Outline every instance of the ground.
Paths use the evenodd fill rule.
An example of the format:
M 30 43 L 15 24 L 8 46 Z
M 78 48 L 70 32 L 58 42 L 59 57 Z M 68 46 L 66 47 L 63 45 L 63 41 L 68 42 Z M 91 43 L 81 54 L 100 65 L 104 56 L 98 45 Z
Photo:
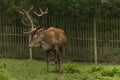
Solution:
M 27 60 L 11 59 L 0 59 L 0 80 L 120 80 L 120 65 L 101 64 L 96 65 L 92 64 L 84 63 L 85 64 L 81 63 L 69 62 L 65 62 L 63 67 L 64 69 L 64 73 L 55 73 L 55 69 L 54 65 L 50 65 L 50 72 L 46 72 L 45 67 L 46 62 L 45 61 L 33 60 Z

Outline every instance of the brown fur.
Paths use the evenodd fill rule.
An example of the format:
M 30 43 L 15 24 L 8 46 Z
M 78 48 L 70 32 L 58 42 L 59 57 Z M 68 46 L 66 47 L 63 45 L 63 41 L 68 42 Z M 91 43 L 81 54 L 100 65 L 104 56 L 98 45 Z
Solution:
M 49 64 L 48 66 L 49 63 L 49 56 L 48 56 L 50 51 L 54 52 L 55 56 L 56 71 L 59 72 L 60 72 L 63 70 L 61 69 L 62 63 L 63 54 L 65 53 L 65 46 L 67 42 L 67 39 L 65 33 L 62 29 L 51 27 L 49 28 L 44 30 L 40 30 L 42 29 L 36 31 L 33 36 L 34 39 L 33 39 L 29 45 L 30 47 L 41 46 L 43 50 L 47 51 L 46 52 L 47 60 L 47 71 L 48 69 Z

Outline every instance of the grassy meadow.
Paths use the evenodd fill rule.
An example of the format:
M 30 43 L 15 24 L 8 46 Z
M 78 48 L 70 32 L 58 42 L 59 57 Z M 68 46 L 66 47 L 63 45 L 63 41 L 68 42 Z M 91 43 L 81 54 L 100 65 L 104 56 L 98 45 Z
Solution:
M 64 73 L 55 73 L 55 69 L 54 65 L 50 65 L 50 72 L 46 72 L 45 67 L 46 62 L 45 61 L 33 60 L 27 60 L 11 59 L 0 59 L 0 80 L 120 80 L 120 65 L 101 64 L 96 65 L 92 64 L 79 63 L 69 62 L 65 62 L 63 68 L 64 66 Z

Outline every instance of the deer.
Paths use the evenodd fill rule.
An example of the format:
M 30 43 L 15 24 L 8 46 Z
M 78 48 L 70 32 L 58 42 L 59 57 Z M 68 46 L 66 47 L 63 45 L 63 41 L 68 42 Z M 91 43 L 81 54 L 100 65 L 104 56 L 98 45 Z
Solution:
M 50 60 L 49 56 L 50 52 L 53 52 L 54 54 L 54 60 L 56 67 L 56 72 L 63 72 L 62 63 L 63 65 L 63 57 L 65 53 L 65 49 L 67 41 L 67 38 L 65 33 L 63 29 L 58 28 L 54 27 L 50 27 L 46 29 L 42 28 L 36 28 L 36 25 L 34 25 L 33 21 L 29 14 L 29 12 L 34 8 L 32 7 L 31 6 L 30 10 L 27 11 L 23 9 L 21 13 L 21 10 L 20 13 L 24 15 L 29 19 L 30 23 L 30 25 L 27 24 L 27 26 L 32 26 L 30 27 L 32 28 L 27 31 L 23 31 L 23 34 L 30 34 L 32 35 L 32 39 L 29 43 L 28 45 L 30 48 L 35 47 L 41 47 L 39 48 L 45 51 L 46 59 L 46 70 L 49 71 L 49 64 Z M 44 12 L 40 7 L 39 9 L 40 13 L 38 13 L 34 11 L 34 14 L 38 16 L 38 17 L 42 17 L 44 15 L 48 13 L 48 7 Z M 26 25 L 25 22 L 24 25 Z

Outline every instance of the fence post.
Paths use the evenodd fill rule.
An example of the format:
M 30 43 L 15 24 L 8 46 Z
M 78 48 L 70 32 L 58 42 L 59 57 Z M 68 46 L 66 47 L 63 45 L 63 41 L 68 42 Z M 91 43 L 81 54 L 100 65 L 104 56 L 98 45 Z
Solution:
M 32 49 L 33 48 L 29 47 L 29 58 L 32 59 Z M 29 42 L 31 42 L 31 39 L 32 35 L 30 33 L 29 35 Z
M 94 41 L 94 61 L 96 65 L 98 61 L 97 60 L 97 44 L 96 31 L 96 17 L 94 17 L 93 20 L 93 29 Z

